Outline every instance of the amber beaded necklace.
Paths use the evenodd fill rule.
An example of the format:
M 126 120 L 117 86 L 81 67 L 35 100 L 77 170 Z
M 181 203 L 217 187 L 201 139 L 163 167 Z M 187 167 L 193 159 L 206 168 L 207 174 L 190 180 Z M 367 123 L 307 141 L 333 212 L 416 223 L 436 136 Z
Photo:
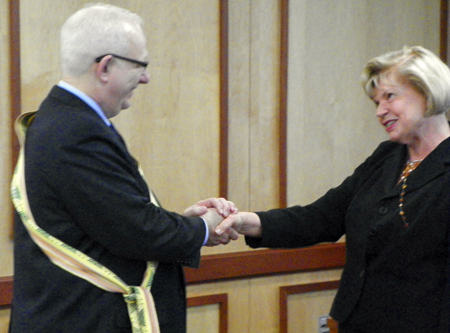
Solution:
M 401 190 L 399 202 L 399 207 L 400 211 L 399 214 L 401 217 L 405 228 L 409 226 L 409 223 L 407 222 L 406 215 L 403 209 L 404 197 L 405 191 L 407 187 L 406 183 L 407 179 L 407 178 L 411 172 L 415 170 L 422 161 L 422 158 L 421 160 L 417 160 L 413 161 L 408 160 L 399 180 L 399 183 L 401 183 Z

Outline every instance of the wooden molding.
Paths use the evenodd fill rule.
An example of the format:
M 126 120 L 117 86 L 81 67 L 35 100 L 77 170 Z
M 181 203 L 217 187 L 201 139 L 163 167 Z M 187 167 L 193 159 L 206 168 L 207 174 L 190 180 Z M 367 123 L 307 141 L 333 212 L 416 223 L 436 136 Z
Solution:
M 21 114 L 21 77 L 20 44 L 20 9 L 19 0 L 9 0 L 9 52 L 10 58 L 9 62 L 10 70 L 9 82 L 10 94 L 10 101 L 11 135 L 12 157 L 12 170 L 14 169 L 20 148 L 14 129 L 14 120 Z
M 220 113 L 219 120 L 220 124 L 219 161 L 219 197 L 228 198 L 228 129 L 229 120 L 228 113 L 228 103 L 229 99 L 228 95 L 229 91 L 228 79 L 228 74 L 229 70 L 228 65 L 228 0 L 220 0 L 219 7 L 220 5 L 220 65 Z
M 303 271 L 322 270 L 327 269 L 342 268 L 345 263 L 345 243 L 330 244 L 318 245 L 309 248 L 282 250 L 258 250 L 224 254 L 202 256 L 201 264 L 199 269 L 185 268 L 186 279 L 188 284 L 196 284 L 229 279 L 243 279 L 258 276 L 262 276 L 291 273 Z
M 21 85 L 20 36 L 20 0 L 9 0 L 9 64 L 10 72 L 9 79 L 10 101 L 10 108 L 11 130 L 10 139 L 11 145 L 11 174 L 13 173 L 19 154 L 20 147 L 14 128 L 14 120 L 21 114 Z M 14 209 L 11 209 L 10 226 L 10 239 L 13 239 L 14 221 L 13 215 Z
M 6 306 L 11 304 L 12 299 L 12 295 L 13 277 L 11 276 L 6 276 L 4 277 L 0 277 L 0 306 Z
M 333 320 L 332 318 L 328 318 L 327 325 L 330 330 L 329 333 L 338 333 L 339 326 L 337 321 Z
M 280 333 L 288 333 L 288 296 L 294 294 L 298 294 L 319 291 L 331 290 L 339 288 L 339 281 L 335 281 L 331 281 L 321 282 L 306 284 L 287 286 L 280 287 L 279 296 L 279 307 L 280 311 L 279 315 L 280 325 Z M 330 319 L 329 322 L 335 324 L 335 322 Z
M 279 102 L 279 141 L 278 145 L 279 157 L 279 207 L 283 208 L 287 206 L 287 124 L 288 112 L 287 108 L 288 98 L 288 43 L 289 21 L 289 0 L 280 0 L 280 55 Z
M 185 268 L 186 280 L 188 285 L 221 281 L 221 280 L 240 279 L 245 279 L 260 276 L 267 276 L 277 274 L 285 274 L 297 272 L 322 270 L 342 268 L 345 263 L 345 243 L 319 245 L 308 248 L 285 250 L 258 250 L 216 255 L 207 255 L 202 257 L 200 268 L 196 269 Z M 12 294 L 13 276 L 0 277 L 0 306 L 6 306 L 11 304 L 12 298 Z
M 195 297 L 191 297 L 187 299 L 187 307 L 201 306 L 215 304 L 219 304 L 219 333 L 224 333 L 228 332 L 228 294 L 216 294 L 214 295 L 210 295 Z
M 441 0 L 440 5 L 440 57 L 443 62 L 447 63 L 448 59 L 448 25 L 449 7 L 448 0 Z

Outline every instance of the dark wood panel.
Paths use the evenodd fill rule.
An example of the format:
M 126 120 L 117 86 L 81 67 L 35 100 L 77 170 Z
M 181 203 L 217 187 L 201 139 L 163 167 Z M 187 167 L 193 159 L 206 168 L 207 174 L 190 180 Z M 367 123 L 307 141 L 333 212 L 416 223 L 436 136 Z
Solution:
M 14 120 L 21 114 L 21 77 L 20 44 L 20 0 L 9 0 L 9 51 L 10 59 L 9 63 L 10 69 L 9 81 L 10 97 L 10 107 L 11 129 L 10 139 L 11 145 L 11 169 L 13 173 L 18 157 L 20 148 L 18 140 L 14 130 Z M 10 238 L 13 239 L 13 214 L 11 214 L 10 221 Z M 13 212 L 13 206 L 11 202 L 11 212 Z
M 10 276 L 6 276 L 4 277 L 0 277 L 0 306 L 3 306 L 10 305 L 12 300 L 12 290 L 13 278 Z
M 280 0 L 280 69 L 279 67 L 280 74 L 279 82 L 280 86 L 279 91 L 279 122 L 278 126 L 279 130 L 279 140 L 278 144 L 279 158 L 279 207 L 283 208 L 287 206 L 287 137 L 287 123 L 288 81 L 288 51 L 289 13 L 289 0 Z
M 440 7 L 440 54 L 441 60 L 447 63 L 448 59 L 448 25 L 449 7 L 448 0 L 441 0 Z

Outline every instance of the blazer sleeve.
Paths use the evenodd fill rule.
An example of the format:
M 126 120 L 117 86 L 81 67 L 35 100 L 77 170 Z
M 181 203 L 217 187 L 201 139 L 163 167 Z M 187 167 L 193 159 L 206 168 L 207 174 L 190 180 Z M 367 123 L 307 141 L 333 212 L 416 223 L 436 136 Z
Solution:
M 257 212 L 262 224 L 262 238 L 257 238 L 246 237 L 247 244 L 252 247 L 289 248 L 305 247 L 323 242 L 334 242 L 338 240 L 346 233 L 345 220 L 348 208 L 360 187 L 383 163 L 383 159 L 388 157 L 386 153 L 392 149 L 392 142 L 384 142 L 376 149 L 374 153 L 355 169 L 352 175 L 348 177 L 338 186 L 329 190 L 326 194 L 311 204 L 303 206 L 299 205 L 280 209 L 274 209 L 263 212 Z

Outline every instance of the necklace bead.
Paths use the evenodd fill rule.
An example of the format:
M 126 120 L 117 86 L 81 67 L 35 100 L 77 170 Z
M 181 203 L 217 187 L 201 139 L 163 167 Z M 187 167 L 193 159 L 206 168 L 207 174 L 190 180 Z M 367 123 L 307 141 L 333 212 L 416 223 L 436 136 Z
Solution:
M 406 181 L 411 172 L 415 170 L 422 161 L 423 160 L 408 161 L 410 160 L 408 160 L 399 180 L 399 183 L 401 183 L 401 191 L 399 201 L 399 214 L 401 217 L 405 228 L 409 226 L 409 222 L 407 222 L 406 214 L 405 213 L 403 209 L 403 207 L 405 191 L 407 187 Z

